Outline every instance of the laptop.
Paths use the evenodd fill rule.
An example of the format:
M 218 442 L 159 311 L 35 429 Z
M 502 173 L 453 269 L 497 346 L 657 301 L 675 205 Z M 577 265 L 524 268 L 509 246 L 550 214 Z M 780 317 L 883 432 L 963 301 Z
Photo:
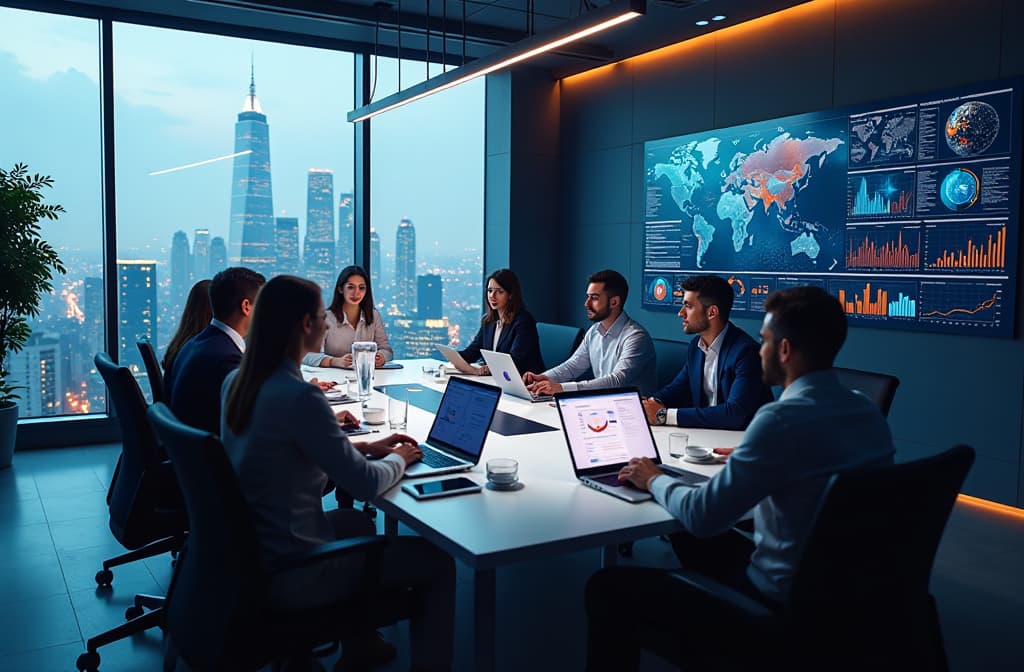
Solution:
M 467 362 L 465 360 L 458 351 L 450 347 L 443 345 L 437 345 L 436 347 L 452 366 L 455 367 L 456 372 L 464 374 L 476 375 L 477 371 L 476 368 Z
M 636 388 L 581 390 L 555 394 L 556 403 L 576 476 L 584 485 L 633 503 L 653 499 L 651 494 L 632 485 L 618 480 L 618 473 L 633 457 L 648 457 L 666 473 L 691 485 L 698 485 L 709 479 L 705 476 L 684 470 L 662 466 L 652 432 L 646 419 L 639 392 Z
M 501 387 L 504 392 L 512 396 L 536 403 L 555 400 L 552 395 L 532 395 L 526 386 L 510 354 L 482 349 L 481 353 L 497 385 Z
M 473 380 L 462 378 L 451 378 L 448 382 L 431 428 L 425 441 L 420 443 L 423 454 L 422 459 L 406 467 L 405 477 L 412 478 L 445 474 L 469 470 L 479 462 L 486 438 L 501 395 L 500 388 Z

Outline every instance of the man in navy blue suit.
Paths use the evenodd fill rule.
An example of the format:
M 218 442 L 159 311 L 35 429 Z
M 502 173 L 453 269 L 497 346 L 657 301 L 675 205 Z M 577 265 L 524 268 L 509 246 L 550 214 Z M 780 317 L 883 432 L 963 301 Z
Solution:
M 758 343 L 728 320 L 734 300 L 733 289 L 725 279 L 714 275 L 689 277 L 682 285 L 684 292 L 683 305 L 679 312 L 685 333 L 697 335 L 690 342 L 686 363 L 674 380 L 643 402 L 649 424 L 665 424 L 692 427 L 737 430 L 745 429 L 759 407 L 774 400 L 770 389 L 763 381 Z
M 265 282 L 264 275 L 243 267 L 230 267 L 216 274 L 210 284 L 209 291 L 213 315 L 210 325 L 187 342 L 182 348 L 165 378 L 165 387 L 172 411 L 185 424 L 216 434 L 220 434 L 221 386 L 228 373 L 239 366 L 245 347 L 244 339 L 248 331 L 253 307 L 259 290 Z

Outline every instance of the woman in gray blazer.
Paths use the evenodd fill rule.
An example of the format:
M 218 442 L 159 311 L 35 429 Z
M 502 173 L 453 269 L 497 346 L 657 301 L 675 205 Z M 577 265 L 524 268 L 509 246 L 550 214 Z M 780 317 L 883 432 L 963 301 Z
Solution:
M 317 284 L 292 276 L 277 276 L 262 288 L 254 310 L 246 350 L 238 369 L 228 376 L 222 388 L 221 436 L 251 511 L 261 544 L 270 560 L 342 538 L 375 534 L 374 524 L 364 514 L 350 510 L 323 511 L 322 497 L 328 478 L 363 500 L 369 500 L 399 483 L 407 465 L 423 456 L 415 440 L 400 433 L 354 447 L 338 423 L 352 419 L 346 411 L 336 417 L 319 387 L 304 380 L 299 369 L 303 357 L 322 343 L 326 329 L 325 312 Z M 443 671 L 451 667 L 454 606 L 454 563 L 450 556 L 420 537 L 404 536 L 393 538 L 380 554 L 379 582 L 383 589 L 410 588 L 415 602 L 410 630 L 413 667 Z M 327 606 L 368 587 L 354 585 L 365 558 L 346 556 L 289 573 L 269 586 L 271 597 L 281 608 Z M 352 665 L 383 662 L 358 646 L 362 640 L 345 644 Z M 365 639 L 372 643 L 375 636 L 371 628 Z

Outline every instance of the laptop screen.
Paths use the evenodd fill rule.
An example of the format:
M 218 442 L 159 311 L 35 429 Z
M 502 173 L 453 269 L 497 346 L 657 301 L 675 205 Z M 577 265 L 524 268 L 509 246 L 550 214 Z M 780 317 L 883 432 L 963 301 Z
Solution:
M 600 390 L 556 395 L 556 402 L 576 471 L 607 470 L 625 465 L 633 457 L 647 457 L 658 461 L 657 449 L 647 422 L 638 391 L 634 389 Z
M 427 438 L 427 443 L 442 448 L 458 451 L 474 461 L 478 459 L 481 452 L 501 395 L 500 388 L 460 378 L 450 378 L 443 395 L 432 426 Z

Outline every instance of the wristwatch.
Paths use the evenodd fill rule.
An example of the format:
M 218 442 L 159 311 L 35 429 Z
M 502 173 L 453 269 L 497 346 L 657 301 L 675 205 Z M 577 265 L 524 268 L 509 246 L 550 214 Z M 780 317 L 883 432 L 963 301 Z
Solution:
M 656 421 L 658 425 L 665 425 L 667 420 L 667 408 L 659 408 L 656 413 Z

